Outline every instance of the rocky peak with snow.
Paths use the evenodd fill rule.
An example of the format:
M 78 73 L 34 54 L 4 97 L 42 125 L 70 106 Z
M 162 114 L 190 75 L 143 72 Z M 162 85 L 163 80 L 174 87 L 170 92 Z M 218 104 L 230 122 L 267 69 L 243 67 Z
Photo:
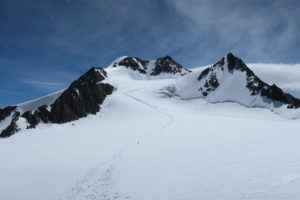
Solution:
M 168 56 L 163 56 L 165 57 L 159 58 L 155 61 L 155 66 L 150 74 L 156 76 L 162 73 L 177 74 L 178 74 L 181 76 L 183 76 L 191 72 L 191 71 L 185 68 L 181 65 L 176 62 L 172 57 Z
M 132 70 L 137 71 L 143 74 L 146 74 L 147 66 L 149 63 L 149 61 L 147 61 L 140 59 L 136 57 L 124 57 L 123 59 L 119 59 L 119 60 L 113 63 L 113 67 L 123 66 L 127 68 L 132 69 Z
M 107 75 L 106 71 L 102 68 L 93 67 L 86 72 L 86 73 L 81 76 L 70 85 L 74 85 L 87 84 L 91 83 L 94 84 L 103 81 L 107 76 Z
M 55 99 L 54 103 L 50 103 L 51 98 L 49 95 L 49 102 L 41 106 L 37 106 L 33 109 L 21 111 L 18 106 L 8 107 L 0 110 L 0 124 L 4 119 L 8 125 L 1 130 L 0 137 L 8 137 L 22 129 L 27 128 L 34 128 L 41 123 L 64 123 L 79 119 L 80 118 L 85 117 L 89 114 L 95 114 L 100 110 L 100 106 L 103 102 L 107 95 L 112 94 L 114 87 L 107 83 L 102 83 L 102 81 L 106 79 L 106 73 L 104 69 L 93 67 L 75 81 Z M 38 99 L 36 102 L 30 102 L 33 104 L 39 105 Z
M 300 100 L 287 93 L 283 92 L 283 90 L 274 84 L 270 85 L 261 80 L 242 60 L 230 53 L 212 66 L 207 68 L 200 73 L 194 72 L 190 75 L 185 77 L 177 83 L 176 89 L 176 93 L 183 98 L 187 99 L 192 98 L 204 98 L 211 102 L 217 103 L 218 102 L 234 102 L 239 103 L 248 107 L 259 107 L 268 108 L 272 110 L 284 106 L 288 108 L 300 108 Z
M 136 71 L 143 75 L 161 78 L 160 74 L 163 77 L 167 77 L 169 78 L 174 77 L 178 77 L 183 76 L 191 72 L 191 71 L 185 68 L 181 65 L 176 62 L 172 57 L 168 56 L 164 56 L 155 60 L 148 61 L 135 57 L 122 57 L 113 62 L 112 67 L 116 68 L 119 67 L 125 67 L 134 71 Z
M 299 108 L 300 106 L 300 100 L 287 93 L 283 92 L 283 90 L 276 85 L 274 84 L 270 85 L 261 80 L 260 78 L 255 75 L 253 71 L 249 69 L 245 63 L 240 59 L 234 56 L 234 55 L 230 53 L 227 55 L 228 69 L 231 70 L 238 70 L 246 72 L 247 78 L 247 88 L 251 91 L 251 95 L 260 95 L 268 99 L 268 100 L 280 102 L 284 104 L 288 105 L 288 108 Z

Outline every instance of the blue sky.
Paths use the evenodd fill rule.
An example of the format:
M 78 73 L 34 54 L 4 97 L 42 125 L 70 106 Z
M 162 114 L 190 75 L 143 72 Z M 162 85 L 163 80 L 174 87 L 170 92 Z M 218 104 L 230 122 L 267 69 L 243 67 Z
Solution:
M 151 59 L 166 55 L 170 55 L 181 64 L 188 67 L 204 65 L 214 63 L 228 52 L 233 52 L 247 62 L 282 63 L 300 63 L 300 1 L 296 0 L 174 0 L 28 0 L 0 0 L 0 107 L 18 103 L 56 91 L 65 87 L 78 76 L 92 66 L 105 66 L 118 57 L 124 55 L 137 56 L 146 59 Z

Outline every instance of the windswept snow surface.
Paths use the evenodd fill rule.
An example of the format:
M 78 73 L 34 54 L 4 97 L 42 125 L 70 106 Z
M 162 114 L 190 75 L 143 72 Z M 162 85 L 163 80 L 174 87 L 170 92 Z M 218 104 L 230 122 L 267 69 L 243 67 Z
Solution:
M 233 103 L 211 104 L 202 99 L 182 100 L 176 97 L 168 98 L 160 89 L 175 83 L 173 79 L 157 80 L 132 80 L 113 70 L 108 70 L 109 79 L 107 80 L 118 87 L 114 94 L 107 98 L 99 114 L 90 116 L 64 125 L 40 125 L 35 129 L 23 131 L 10 138 L 0 140 L 0 199 L 11 200 L 89 200 L 93 199 L 106 200 L 209 200 L 224 199 L 228 200 L 247 199 L 300 199 L 300 120 L 286 120 L 266 109 L 256 108 L 249 108 Z

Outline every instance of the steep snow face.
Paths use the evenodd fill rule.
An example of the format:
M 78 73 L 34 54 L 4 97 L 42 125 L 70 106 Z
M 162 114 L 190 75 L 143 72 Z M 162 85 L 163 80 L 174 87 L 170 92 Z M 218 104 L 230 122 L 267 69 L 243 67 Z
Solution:
M 139 80 L 158 79 L 178 78 L 185 75 L 189 73 L 190 71 L 179 64 L 169 56 L 167 56 L 154 60 L 146 61 L 136 57 L 123 56 L 114 61 L 112 64 L 107 67 L 108 72 L 109 71 L 114 69 L 119 71 L 114 73 L 123 73 L 133 79 Z
M 299 108 L 300 104 L 300 100 L 299 100 L 288 94 L 283 92 L 281 89 L 274 84 L 271 86 L 261 80 L 247 67 L 243 61 L 231 54 L 229 54 L 211 67 L 209 67 L 199 73 L 197 70 L 179 80 L 178 81 L 175 86 L 174 92 L 183 99 L 204 98 L 211 103 L 230 102 L 235 102 L 248 107 L 256 107 L 267 108 L 277 112 L 284 113 L 285 116 L 293 117 L 300 116 L 300 111 L 294 110 L 292 115 L 286 114 L 285 109 Z

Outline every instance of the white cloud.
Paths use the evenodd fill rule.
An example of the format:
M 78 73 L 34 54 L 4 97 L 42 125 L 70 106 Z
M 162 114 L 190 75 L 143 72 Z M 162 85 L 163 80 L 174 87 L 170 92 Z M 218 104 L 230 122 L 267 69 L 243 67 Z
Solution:
M 280 61 L 288 53 L 290 48 L 298 37 L 300 28 L 299 27 L 300 24 L 297 16 L 300 11 L 299 4 L 297 7 L 297 1 L 292 0 L 288 1 L 275 0 L 269 1 L 255 1 L 233 0 L 222 1 L 206 0 L 167 0 L 169 6 L 173 6 L 176 11 L 192 20 L 195 24 L 194 29 L 198 30 L 197 31 L 200 38 L 204 33 L 208 33 L 216 39 L 211 38 L 211 46 L 215 46 L 217 51 L 223 51 L 230 50 L 247 57 L 255 61 Z M 208 49 L 208 53 L 212 53 L 212 49 Z
M 21 82 L 32 85 L 37 86 L 45 86 L 54 87 L 61 86 L 64 84 L 53 82 L 46 82 L 42 81 L 30 80 L 22 79 Z

